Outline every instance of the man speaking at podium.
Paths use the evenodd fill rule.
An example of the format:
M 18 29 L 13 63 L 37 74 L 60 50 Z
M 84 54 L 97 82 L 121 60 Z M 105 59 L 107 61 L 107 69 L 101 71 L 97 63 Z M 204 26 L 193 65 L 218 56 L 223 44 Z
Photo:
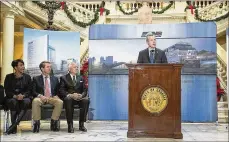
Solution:
M 148 45 L 148 48 L 145 49 L 139 52 L 137 63 L 153 63 L 151 64 L 156 63 L 168 63 L 167 60 L 165 53 L 165 52 L 157 48 L 156 47 L 156 39 L 155 35 L 151 34 L 153 33 L 148 33 L 146 36 L 146 41 Z

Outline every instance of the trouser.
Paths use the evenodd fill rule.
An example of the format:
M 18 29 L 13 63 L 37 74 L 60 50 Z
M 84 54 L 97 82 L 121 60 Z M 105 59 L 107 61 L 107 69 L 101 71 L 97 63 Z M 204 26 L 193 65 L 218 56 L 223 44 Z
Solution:
M 73 121 L 73 117 L 74 107 L 75 104 L 78 104 L 80 108 L 80 115 L 79 122 L 86 122 L 87 112 L 88 112 L 89 104 L 90 102 L 88 98 L 84 98 L 81 100 L 77 101 L 69 97 L 65 97 L 64 100 L 64 105 L 66 112 L 66 117 L 68 122 L 69 122 Z
M 32 116 L 33 120 L 40 120 L 41 118 L 41 105 L 45 104 L 49 104 L 54 105 L 54 108 L 52 114 L 51 119 L 55 120 L 59 120 L 59 115 L 60 117 L 63 106 L 63 101 L 61 99 L 57 98 L 50 97 L 47 102 L 43 102 L 40 98 L 35 98 L 32 103 Z
M 6 103 L 7 107 L 11 110 L 9 111 L 16 111 L 16 113 L 20 113 L 21 110 L 26 110 L 28 109 L 31 102 L 32 101 L 28 98 L 23 98 L 23 100 L 18 100 L 14 98 L 10 98 L 12 99 L 6 99 Z
M 23 100 L 18 100 L 14 98 L 10 98 L 12 99 L 7 99 L 6 102 L 7 107 L 10 109 L 11 113 L 11 121 L 12 125 L 6 130 L 6 133 L 10 134 L 11 133 L 15 132 L 16 134 L 17 129 L 17 125 L 19 125 L 19 124 L 26 112 L 30 105 L 31 101 L 29 98 L 23 98 Z

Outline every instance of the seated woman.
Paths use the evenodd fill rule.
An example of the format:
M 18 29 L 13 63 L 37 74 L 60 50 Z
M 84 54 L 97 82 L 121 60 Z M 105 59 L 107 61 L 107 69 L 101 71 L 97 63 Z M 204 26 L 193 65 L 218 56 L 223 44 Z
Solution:
M 15 134 L 17 131 L 17 126 L 25 114 L 31 103 L 31 101 L 29 97 L 30 96 L 31 84 L 31 79 L 30 75 L 24 73 L 25 67 L 24 69 L 24 64 L 23 60 L 19 59 L 12 61 L 11 65 L 15 71 L 15 73 L 7 74 L 4 83 L 4 85 L 6 97 L 6 101 L 5 103 L 8 108 L 11 112 L 11 119 L 12 125 L 6 130 L 5 134 L 11 134 L 11 133 Z

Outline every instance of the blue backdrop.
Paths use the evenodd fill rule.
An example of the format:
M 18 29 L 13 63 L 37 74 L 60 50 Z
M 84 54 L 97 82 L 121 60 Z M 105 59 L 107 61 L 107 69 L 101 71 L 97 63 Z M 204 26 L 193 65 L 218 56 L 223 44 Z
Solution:
M 197 68 L 186 67 L 182 69 L 181 85 L 182 89 L 181 95 L 182 95 L 181 103 L 182 107 L 182 122 L 213 122 L 217 120 L 216 83 L 216 30 L 207 30 L 210 29 L 216 29 L 215 23 L 190 23 L 188 24 L 179 24 L 133 25 L 94 25 L 90 27 L 89 42 L 89 93 L 91 100 L 89 112 L 89 119 L 98 120 L 128 120 L 128 72 L 123 63 L 135 63 L 140 50 L 147 48 L 145 41 L 145 37 L 142 37 L 142 33 L 151 31 L 152 32 L 158 31 L 162 33 L 160 37 L 157 37 L 157 48 L 165 50 L 180 46 L 191 46 L 200 61 Z M 173 62 L 177 58 L 168 53 L 167 56 L 169 62 Z M 113 68 L 106 69 L 111 66 Z

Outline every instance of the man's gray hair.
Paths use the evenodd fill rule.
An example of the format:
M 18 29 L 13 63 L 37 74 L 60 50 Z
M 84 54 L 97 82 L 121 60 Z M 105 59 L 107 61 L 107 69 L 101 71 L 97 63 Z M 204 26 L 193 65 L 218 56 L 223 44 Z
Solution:
M 72 62 L 68 64 L 68 72 L 72 66 L 73 65 L 77 65 L 75 66 L 79 67 L 79 63 L 73 62 Z
M 151 32 L 150 32 L 146 34 L 146 41 L 148 41 L 148 37 L 152 36 L 156 37 L 155 34 L 154 34 Z

